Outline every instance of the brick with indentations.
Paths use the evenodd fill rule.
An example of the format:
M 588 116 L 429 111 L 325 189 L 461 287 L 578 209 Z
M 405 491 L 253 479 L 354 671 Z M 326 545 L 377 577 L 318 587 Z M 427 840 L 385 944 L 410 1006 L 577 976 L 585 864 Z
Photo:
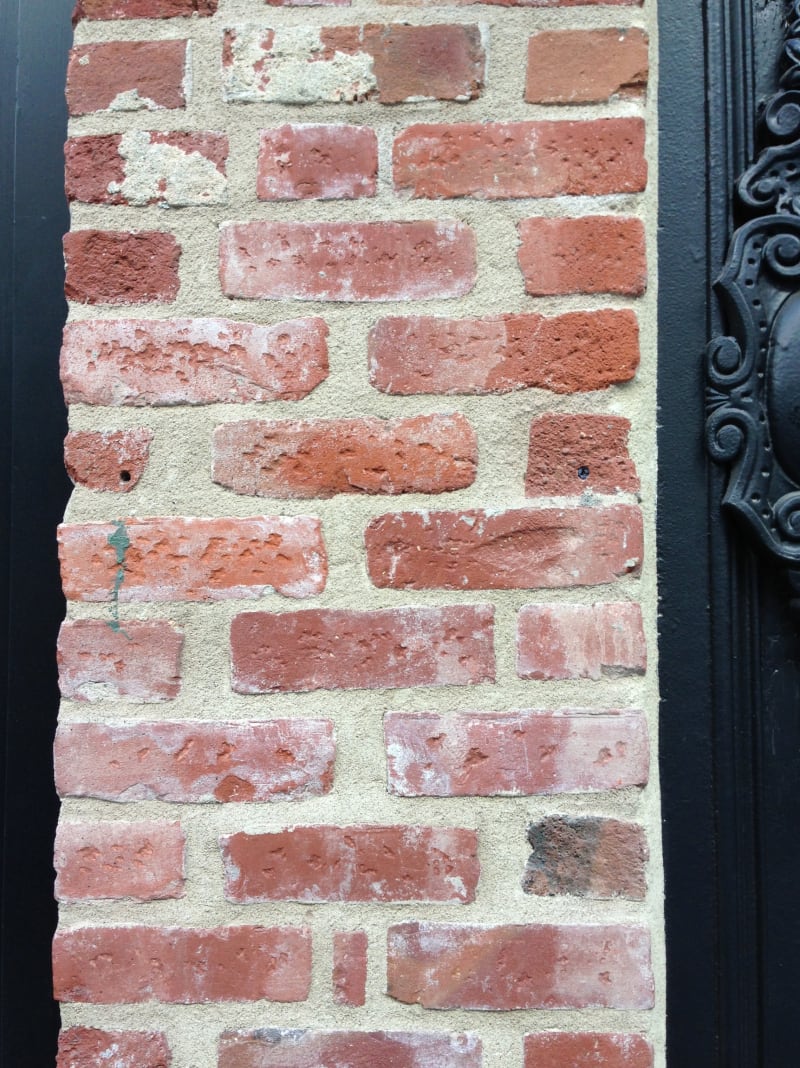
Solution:
M 639 219 L 613 216 L 590 216 L 579 218 L 533 218 L 522 220 L 518 225 L 520 240 L 518 259 L 525 283 L 526 292 L 533 296 L 544 296 L 577 293 L 591 294 L 602 293 L 639 296 L 646 290 L 647 274 L 643 223 Z
M 152 1002 L 195 1004 L 223 1001 L 254 1001 L 264 999 L 282 1002 L 304 1001 L 308 996 L 311 977 L 311 932 L 305 927 L 268 927 L 254 926 L 220 927 L 206 930 L 133 926 L 125 927 L 85 927 L 58 931 L 53 944 L 54 997 L 59 1001 L 106 1004 Z
M 332 993 L 334 1004 L 352 1007 L 362 1007 L 366 1000 L 368 937 L 364 930 L 334 932 L 333 941 Z
M 383 1068 L 481 1068 L 481 1042 L 475 1035 L 448 1032 L 352 1031 L 323 1031 L 295 1029 L 267 1028 L 250 1032 L 225 1031 L 220 1038 L 218 1068 L 319 1068 L 324 1065 L 339 1068 L 365 1068 L 379 1065 Z
M 138 19 L 163 19 L 177 17 L 200 16 L 211 16 L 216 12 L 219 0 L 77 0 L 73 15 L 73 25 L 82 19 L 95 20 Z
M 166 621 L 128 621 L 111 623 L 105 620 L 82 619 L 64 622 L 59 633 L 58 645 L 59 684 L 63 698 L 80 701 L 93 701 L 122 699 L 134 702 L 154 702 L 170 700 L 178 696 L 181 688 L 180 662 L 184 639 L 183 632 Z
M 401 494 L 409 492 L 438 493 L 465 488 L 474 482 L 477 465 L 477 439 L 467 419 L 457 414 L 388 419 L 375 418 L 268 422 L 255 420 L 221 425 L 214 431 L 213 478 L 218 483 L 239 493 L 282 498 L 328 497 L 341 493 Z
M 576 817 L 552 815 L 528 826 L 528 839 L 533 851 L 527 863 L 523 878 L 523 890 L 539 896 L 566 895 L 603 899 L 620 897 L 636 900 L 644 899 L 646 892 L 645 864 L 649 855 L 643 828 L 635 824 L 596 816 Z
M 641 1010 L 653 1008 L 654 987 L 650 961 L 650 936 L 646 928 L 620 925 L 509 925 L 493 927 L 410 922 L 389 927 L 388 941 L 387 993 L 398 1001 L 438 1009 L 452 1008 L 506 1010 L 541 1008 L 585 1008 L 598 1007 Z
M 143 474 L 148 462 L 153 433 L 149 428 L 140 427 L 122 431 L 72 431 L 67 434 L 64 445 L 64 456 L 67 472 L 74 483 L 96 491 L 126 492 L 134 488 Z
M 72 322 L 65 325 L 61 361 L 61 380 L 67 402 L 106 405 L 155 405 L 263 402 L 274 400 L 300 400 L 328 376 L 327 325 L 321 318 L 301 318 L 270 326 L 229 320 L 199 318 L 156 320 L 131 319 Z
M 639 339 L 637 318 L 631 310 L 603 310 L 595 312 L 574 312 L 550 317 L 528 313 L 457 319 L 426 317 L 389 317 L 379 320 L 370 332 L 368 344 L 370 384 L 389 394 L 478 394 L 503 393 L 536 386 L 559 394 L 597 390 L 632 379 L 639 364 Z
M 612 1034 L 592 1032 L 566 1033 L 549 1032 L 524 1035 L 525 1068 L 628 1068 L 653 1068 L 653 1049 L 645 1037 L 635 1034 Z
M 393 167 L 395 189 L 422 198 L 472 197 L 494 199 L 572 195 L 595 196 L 643 191 L 647 181 L 647 167 L 644 156 L 644 122 L 637 118 L 610 118 L 585 121 L 506 122 L 414 125 L 406 129 L 394 140 Z
M 645 673 L 647 658 L 641 608 L 639 604 L 631 602 L 586 604 L 547 604 L 525 605 L 519 612 L 517 630 L 517 673 L 522 678 L 539 680 L 612 677 Z
M 63 238 L 66 268 L 65 293 L 68 299 L 77 303 L 123 305 L 158 302 L 173 302 L 177 296 L 180 284 L 178 271 L 181 249 L 174 235 L 159 231 L 122 232 L 91 230 L 73 230 Z
M 225 296 L 255 299 L 290 299 L 352 302 L 363 301 L 415 300 L 463 296 L 472 289 L 476 276 L 476 245 L 474 232 L 461 222 L 420 220 L 408 222 L 280 222 L 224 223 L 220 233 L 220 280 Z
M 234 617 L 231 627 L 232 689 L 241 693 L 311 691 L 319 689 L 390 688 L 413 686 L 465 685 L 494 680 L 493 608 L 486 604 L 434 607 L 405 607 L 372 611 L 326 609 L 283 613 L 244 613 Z
M 574 104 L 603 102 L 613 97 L 625 99 L 640 98 L 645 94 L 648 78 L 648 36 L 639 27 L 585 30 L 573 29 L 537 32 L 529 38 L 525 100 L 537 104 Z
M 534 420 L 531 425 L 528 460 L 525 482 L 525 494 L 530 497 L 577 495 L 589 490 L 601 493 L 634 492 L 639 489 L 639 479 L 628 451 L 629 420 L 618 416 L 581 413 L 565 415 L 548 413 Z
M 55 745 L 56 785 L 61 796 L 90 797 L 113 801 L 156 800 L 193 803 L 214 802 L 263 802 L 301 799 L 328 793 L 333 783 L 335 748 L 332 723 L 328 720 L 311 719 L 275 720 L 260 722 L 228 723 L 183 722 L 179 723 L 138 723 L 134 725 L 111 725 L 84 723 L 62 723 L 57 730 Z
M 188 42 L 184 40 L 165 40 L 161 41 L 117 41 L 79 45 L 72 49 L 68 63 L 66 94 L 70 115 L 81 115 L 105 109 L 120 112 L 184 108 L 186 103 L 186 77 L 188 61 Z
M 170 1068 L 172 1061 L 171 1052 L 164 1033 L 141 1031 L 109 1031 L 88 1027 L 78 1026 L 62 1030 L 58 1040 L 58 1056 L 56 1068 L 96 1068 L 101 1065 L 111 1068 Z
M 273 201 L 350 199 L 375 196 L 377 187 L 378 151 L 377 137 L 373 129 L 361 126 L 308 124 L 300 125 L 287 124 L 281 127 L 261 131 L 256 193 L 261 200 Z
M 644 785 L 648 782 L 649 754 L 647 724 L 641 711 L 565 711 L 463 712 L 450 716 L 434 712 L 411 713 L 393 712 L 386 714 L 384 726 L 388 766 L 388 790 L 401 796 L 461 796 L 526 795 L 604 791 Z

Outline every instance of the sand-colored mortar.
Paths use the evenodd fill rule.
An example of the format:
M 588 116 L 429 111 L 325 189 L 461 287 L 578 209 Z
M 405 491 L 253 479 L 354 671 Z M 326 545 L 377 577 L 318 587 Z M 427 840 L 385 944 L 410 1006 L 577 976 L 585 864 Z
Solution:
M 177 209 L 72 205 L 72 228 L 169 230 L 182 245 L 180 294 L 174 304 L 121 307 L 71 304 L 70 319 L 217 316 L 269 324 L 305 315 L 321 315 L 329 325 L 330 377 L 303 401 L 171 408 L 71 406 L 71 429 L 153 428 L 150 463 L 135 490 L 120 496 L 76 489 L 67 509 L 68 522 L 156 515 L 310 514 L 321 517 L 331 570 L 324 594 L 303 602 L 278 597 L 204 604 L 123 604 L 122 619 L 168 618 L 186 631 L 180 698 L 158 706 L 110 702 L 61 704 L 62 721 L 245 720 L 282 716 L 331 717 L 337 728 L 335 788 L 324 797 L 265 805 L 172 805 L 67 799 L 62 820 L 180 819 L 187 836 L 185 898 L 140 905 L 116 901 L 61 906 L 61 925 L 206 925 L 308 923 L 314 931 L 314 975 L 310 1000 L 300 1004 L 230 1003 L 203 1005 L 63 1005 L 62 1024 L 164 1030 L 173 1051 L 173 1068 L 216 1068 L 216 1035 L 225 1028 L 288 1027 L 473 1031 L 483 1036 L 485 1068 L 521 1068 L 523 1033 L 548 1029 L 646 1032 L 655 1046 L 657 1068 L 664 1067 L 664 956 L 657 735 L 656 552 L 656 166 L 657 32 L 654 0 L 643 8 L 613 7 L 548 9 L 388 6 L 356 0 L 351 8 L 272 8 L 247 0 L 222 0 L 214 18 L 79 23 L 74 42 L 191 38 L 192 92 L 186 111 L 107 112 L 71 120 L 70 135 L 147 130 L 220 131 L 230 136 L 227 205 Z M 500 592 L 400 591 L 375 589 L 368 579 L 362 549 L 364 528 L 371 517 L 395 510 L 539 507 L 523 496 L 530 419 L 549 411 L 614 413 L 631 419 L 630 450 L 641 480 L 646 546 L 642 577 L 591 588 Z M 589 1011 L 435 1012 L 385 997 L 385 932 L 390 923 L 416 918 L 482 924 L 517 922 L 635 922 L 651 929 L 657 1004 L 652 1012 Z M 382 717 L 387 710 L 500 710 L 562 707 L 643 708 L 650 726 L 651 777 L 644 791 L 517 798 L 393 798 L 386 791 Z M 231 617 L 243 610 L 291 611 L 308 607 L 358 608 L 493 603 L 498 680 L 493 685 L 241 696 L 230 691 L 228 640 Z M 369 387 L 365 341 L 370 327 L 383 316 L 413 314 L 459 317 L 534 310 L 546 314 L 607 307 L 635 307 L 640 322 L 642 363 L 633 382 L 598 393 L 566 396 L 533 389 L 500 396 L 386 396 Z M 415 24 L 481 23 L 488 54 L 486 89 L 472 103 L 248 105 L 222 103 L 219 53 L 223 28 L 238 24 L 321 26 L 405 21 Z M 343 496 L 327 500 L 276 500 L 241 497 L 210 482 L 212 428 L 224 421 L 366 415 L 390 416 L 462 411 L 479 435 L 479 476 L 469 489 L 441 495 Z M 458 219 L 473 227 L 478 240 L 478 281 L 464 299 L 370 304 L 227 300 L 220 291 L 217 256 L 218 226 L 226 220 L 355 220 Z M 481 875 L 476 902 L 468 905 L 231 904 L 224 901 L 219 836 L 239 830 L 264 831 L 297 824 L 361 822 L 464 826 L 479 830 Z M 642 196 L 575 197 L 532 200 L 411 200 L 391 190 L 392 137 L 412 123 L 585 118 L 646 115 L 649 186 Z M 650 284 L 641 300 L 579 296 L 533 299 L 526 295 L 517 262 L 517 221 L 529 215 L 638 214 L 646 225 Z M 515 616 L 522 605 L 538 601 L 586 602 L 622 599 L 642 601 L 650 661 L 645 677 L 605 678 L 598 681 L 524 682 L 515 676 Z M 645 902 L 530 897 L 521 890 L 528 822 L 552 812 L 612 816 L 644 825 L 650 850 Z M 376 129 L 381 147 L 378 196 L 353 201 L 260 203 L 254 199 L 259 129 L 287 122 L 360 123 Z M 651 67 L 647 102 L 614 101 L 598 106 L 542 107 L 523 102 L 528 35 L 538 29 L 642 26 L 650 33 Z M 331 1003 L 332 933 L 360 927 L 370 938 L 367 1005 L 356 1010 Z M 69 618 L 111 617 L 109 605 L 70 603 Z M 542 507 L 576 502 L 566 498 L 540 502 Z

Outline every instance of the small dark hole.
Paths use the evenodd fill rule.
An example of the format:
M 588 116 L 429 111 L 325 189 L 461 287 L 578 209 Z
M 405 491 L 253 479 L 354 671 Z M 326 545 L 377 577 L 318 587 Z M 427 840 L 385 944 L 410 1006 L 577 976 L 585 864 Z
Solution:
M 120 473 L 120 480 L 125 483 L 130 482 L 131 478 L 131 473 L 127 470 L 121 470 Z
M 586 466 L 579 467 L 577 472 L 578 476 L 581 480 L 585 480 L 589 478 L 590 473 L 590 469 Z

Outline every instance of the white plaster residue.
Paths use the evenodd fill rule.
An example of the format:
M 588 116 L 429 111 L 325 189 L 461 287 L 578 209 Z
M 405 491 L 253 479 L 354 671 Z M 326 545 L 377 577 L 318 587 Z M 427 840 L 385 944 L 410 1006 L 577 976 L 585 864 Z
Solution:
M 121 137 L 119 152 L 124 161 L 125 177 L 122 183 L 109 183 L 109 192 L 121 192 L 127 203 L 136 207 L 156 202 L 172 207 L 177 207 L 226 202 L 227 196 L 227 180 L 212 161 L 196 151 L 187 152 L 173 145 L 152 142 L 150 133 L 143 131 L 129 131 Z
M 118 112 L 126 112 L 144 110 L 160 110 L 162 107 L 150 98 L 141 96 L 136 88 L 119 93 L 111 102 L 108 107 L 108 110 Z

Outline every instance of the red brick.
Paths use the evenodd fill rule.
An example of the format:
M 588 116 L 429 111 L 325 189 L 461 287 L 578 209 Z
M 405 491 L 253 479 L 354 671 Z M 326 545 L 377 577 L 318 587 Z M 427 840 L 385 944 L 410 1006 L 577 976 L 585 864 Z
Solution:
M 177 207 L 225 203 L 227 196 L 226 164 L 228 153 L 228 137 L 214 133 L 165 133 L 134 130 L 121 135 L 117 134 L 71 138 L 65 146 L 66 176 L 66 193 L 70 201 L 139 206 L 156 204 Z
M 646 90 L 648 78 L 648 37 L 644 31 L 636 27 L 587 30 L 565 30 L 536 33 L 529 38 L 525 100 L 537 104 L 574 104 L 602 102 L 614 97 L 641 98 Z
M 129 898 L 144 901 L 183 897 L 184 893 L 184 856 L 185 838 L 179 823 L 162 821 L 145 823 L 104 822 L 100 823 L 59 823 L 55 844 L 56 896 L 59 901 L 78 901 L 86 899 Z
M 378 587 L 400 589 L 527 589 L 602 584 L 639 571 L 643 552 L 642 515 L 637 507 L 617 505 L 606 508 L 524 509 L 495 513 L 478 510 L 428 513 L 410 512 L 388 514 L 372 520 L 366 530 L 367 569 L 372 582 Z
M 119 698 L 139 702 L 154 702 L 175 699 L 181 690 L 180 662 L 183 645 L 183 633 L 166 621 L 127 621 L 110 625 L 107 621 L 83 619 L 64 622 L 59 633 L 58 646 L 59 683 L 63 698 L 81 701 L 94 701 Z
M 643 225 L 640 219 L 610 216 L 591 216 L 578 218 L 533 218 L 522 220 L 518 225 L 521 243 L 518 253 L 519 266 L 524 277 L 526 292 L 534 296 L 605 293 L 638 296 L 645 292 L 647 281 L 646 257 Z
M 637 825 L 600 817 L 568 817 L 553 814 L 532 825 L 528 828 L 528 839 L 533 851 L 527 863 L 523 879 L 523 890 L 539 896 L 566 895 L 604 899 L 619 897 L 642 901 L 646 893 L 645 863 L 649 857 L 644 829 Z
M 377 187 L 378 155 L 377 135 L 368 127 L 341 125 L 287 125 L 262 131 L 258 161 L 257 194 L 260 200 L 274 201 L 350 199 L 375 196 Z
M 342 827 L 308 826 L 261 834 L 238 833 L 222 839 L 226 898 L 231 901 L 376 902 L 433 901 L 464 903 L 473 901 L 480 871 L 477 855 L 478 839 L 475 831 L 457 828 L 362 825 Z
M 311 978 L 311 934 L 308 928 L 244 926 L 202 930 L 132 926 L 128 927 L 86 927 L 56 932 L 53 948 L 54 997 L 59 1001 L 107 1004 L 159 1001 L 168 1003 L 193 1004 L 222 1001 L 254 1001 L 264 999 L 283 1002 L 304 1001 L 308 996 Z
M 149 19 L 161 19 L 191 15 L 206 16 L 212 15 L 217 11 L 218 0 L 77 0 L 73 15 L 73 25 L 82 19 L 99 20 L 128 19 L 136 18 Z
M 647 664 L 646 647 L 640 604 L 630 602 L 587 604 L 548 604 L 526 605 L 519 611 L 517 633 L 517 674 L 524 679 L 561 679 L 614 677 L 633 674 L 643 674 Z
M 639 364 L 638 324 L 633 311 L 604 309 L 596 312 L 574 312 L 551 317 L 528 313 L 461 319 L 447 319 L 428 317 L 392 317 L 379 320 L 369 335 L 370 383 L 383 392 L 404 395 L 425 393 L 466 394 L 504 393 L 534 386 L 561 394 L 603 389 L 632 379 Z
M 63 236 L 66 270 L 65 293 L 68 299 L 77 303 L 122 305 L 160 301 L 173 302 L 177 296 L 180 284 L 178 270 L 181 248 L 173 235 L 158 231 L 136 232 L 119 232 L 92 230 L 75 230 Z
M 304 598 L 323 591 L 327 575 L 327 562 L 318 518 L 268 516 L 219 518 L 170 517 L 132 518 L 112 523 L 65 524 L 58 528 L 63 589 L 67 599 L 95 602 L 198 601 L 260 597 L 272 591 L 291 598 Z
M 172 1058 L 165 1036 L 160 1032 L 128 1031 L 107 1031 L 86 1027 L 72 1027 L 61 1032 L 58 1042 L 58 1058 L 56 1068 L 97 1068 L 102 1065 L 106 1068 L 171 1068 Z
M 319 1068 L 324 1065 L 339 1068 L 364 1068 L 376 1066 L 383 1068 L 481 1068 L 481 1042 L 474 1035 L 417 1031 L 409 1032 L 321 1031 L 270 1028 L 252 1032 L 225 1031 L 220 1038 L 218 1068 Z
M 649 754 L 647 726 L 641 711 L 566 711 L 466 712 L 448 716 L 433 712 L 412 713 L 390 712 L 384 719 L 389 792 L 401 796 L 462 796 L 527 795 L 602 791 L 645 785 L 648 780 Z
M 476 245 L 474 232 L 461 222 L 420 220 L 409 222 L 336 223 L 282 222 L 225 223 L 220 230 L 220 279 L 225 296 L 258 299 L 289 299 L 339 301 L 377 301 L 429 299 L 463 296 L 471 290 L 476 280 Z
M 410 191 L 413 197 L 446 198 L 470 196 L 489 199 L 575 195 L 594 196 L 642 191 L 646 186 L 647 166 L 644 157 L 644 122 L 637 118 L 607 118 L 588 121 L 558 121 L 439 124 L 420 124 L 409 127 L 395 139 L 393 157 L 395 189 Z
M 82 723 L 62 723 L 57 730 L 55 745 L 56 784 L 61 796 L 91 797 L 112 801 L 139 801 L 153 799 L 178 802 L 263 802 L 300 799 L 329 792 L 333 783 L 335 748 L 332 723 L 327 720 L 273 720 L 261 722 L 229 723 L 139 723 L 125 726 Z
M 81 115 L 108 109 L 116 111 L 175 109 L 186 107 L 186 77 L 188 61 L 188 42 L 184 40 L 164 40 L 160 41 L 118 41 L 81 45 L 72 49 L 68 63 L 66 94 L 70 115 Z
M 631 926 L 512 925 L 492 927 L 410 922 L 390 927 L 388 937 L 387 993 L 401 1002 L 439 1009 L 457 1008 L 478 1009 L 580 1008 L 651 1009 L 654 1003 L 649 933 L 645 928 Z
M 123 431 L 72 431 L 67 434 L 64 447 L 65 463 L 67 472 L 74 483 L 92 490 L 120 492 L 128 492 L 137 485 L 148 463 L 153 432 L 147 428 L 141 427 Z
M 532 422 L 530 434 L 530 443 L 525 485 L 526 497 L 577 495 L 589 490 L 600 493 L 635 492 L 639 490 L 639 480 L 628 450 L 629 420 L 617 416 L 579 413 L 564 415 L 547 413 Z
M 651 1045 L 643 1036 L 634 1034 L 606 1034 L 590 1032 L 570 1033 L 550 1032 L 524 1035 L 525 1068 L 627 1068 L 653 1068 L 653 1051 Z
M 232 689 L 241 693 L 308 691 L 320 689 L 393 688 L 411 686 L 465 685 L 494 680 L 493 607 L 486 605 L 461 605 L 441 607 L 406 607 L 373 611 L 316 610 L 282 613 L 245 613 L 234 617 L 231 627 Z
M 375 418 L 266 422 L 257 420 L 219 425 L 214 433 L 213 480 L 239 493 L 282 498 L 328 497 L 341 493 L 399 494 L 408 492 L 437 493 L 465 488 L 474 482 L 477 466 L 477 437 L 467 419 L 457 414 L 388 419 Z
M 332 974 L 333 1000 L 335 1005 L 354 1007 L 362 1007 L 366 1001 L 368 937 L 365 931 L 338 931 L 333 934 L 333 970 Z
M 300 400 L 328 376 L 327 325 L 320 318 L 303 318 L 268 326 L 222 319 L 91 320 L 66 324 L 61 355 L 61 376 L 66 402 L 105 405 L 154 405 L 262 402 L 273 400 Z

